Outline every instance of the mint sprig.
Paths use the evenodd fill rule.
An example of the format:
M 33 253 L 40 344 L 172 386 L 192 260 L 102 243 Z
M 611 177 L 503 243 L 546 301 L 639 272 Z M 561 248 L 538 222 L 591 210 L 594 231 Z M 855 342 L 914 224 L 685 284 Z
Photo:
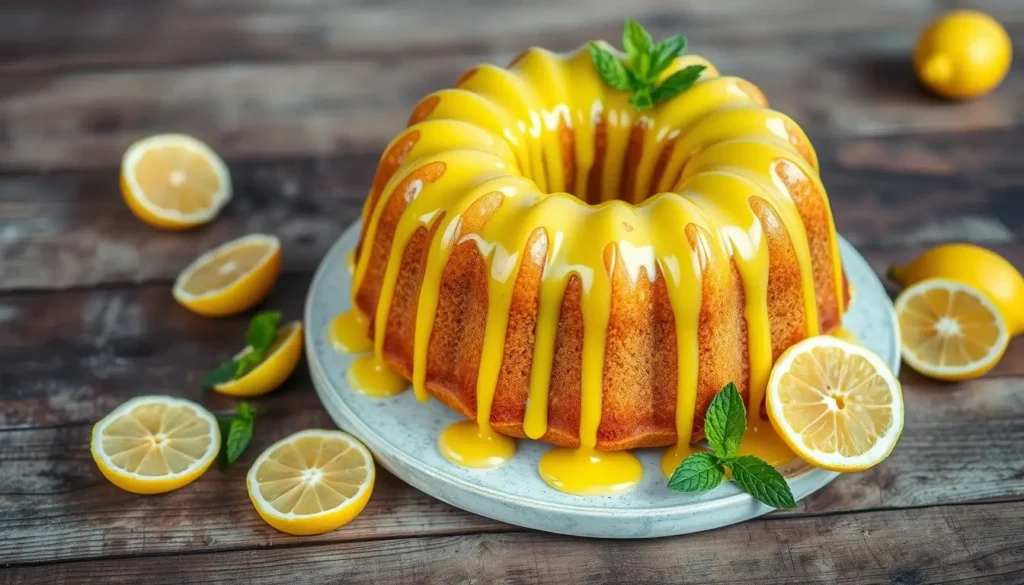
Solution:
M 792 492 L 782 475 L 770 464 L 752 455 L 738 455 L 739 444 L 746 427 L 746 410 L 742 397 L 734 384 L 730 382 L 713 398 L 705 416 L 705 435 L 712 452 L 700 452 L 687 457 L 673 473 L 667 485 L 670 489 L 686 492 L 704 491 L 718 486 L 725 477 L 725 467 L 730 470 L 736 485 L 759 501 L 776 508 L 794 508 L 796 504 Z
M 649 33 L 636 21 L 627 18 L 623 27 L 622 44 L 629 62 L 629 67 L 615 54 L 604 45 L 596 42 L 589 43 L 589 51 L 596 70 L 603 80 L 615 90 L 631 92 L 629 102 L 638 111 L 646 110 L 657 104 L 671 99 L 690 88 L 699 78 L 706 66 L 693 64 L 675 72 L 660 83 L 658 79 L 674 60 L 686 51 L 687 41 L 684 35 L 676 35 L 655 44 Z
M 218 457 L 220 469 L 224 470 L 238 459 L 250 443 L 254 428 L 254 422 L 257 412 L 252 406 L 245 402 L 241 402 L 236 405 L 235 413 L 231 416 L 218 418 L 218 422 L 221 432 L 221 447 Z
M 239 379 L 257 367 L 265 358 L 268 351 L 276 339 L 281 318 L 281 313 L 277 311 L 260 312 L 254 316 L 249 325 L 246 336 L 246 347 L 241 354 L 219 365 L 202 379 L 202 387 L 207 388 L 233 380 Z

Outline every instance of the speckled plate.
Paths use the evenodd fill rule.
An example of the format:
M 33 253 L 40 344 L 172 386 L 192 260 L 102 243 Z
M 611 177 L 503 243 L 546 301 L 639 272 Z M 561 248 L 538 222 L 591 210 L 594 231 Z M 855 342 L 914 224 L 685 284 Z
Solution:
M 636 450 L 645 470 L 641 485 L 626 494 L 602 497 L 581 497 L 561 493 L 545 484 L 536 471 L 539 457 L 551 447 L 531 440 L 518 440 L 518 452 L 510 463 L 494 470 L 469 470 L 450 463 L 440 455 L 435 445 L 442 428 L 462 418 L 435 400 L 420 404 L 411 391 L 386 399 L 370 399 L 350 389 L 344 375 L 356 356 L 336 354 L 324 335 L 331 318 L 350 308 L 351 277 L 346 268 L 346 256 L 355 246 L 360 228 L 358 223 L 348 228 L 322 261 L 309 290 L 305 310 L 307 359 L 319 397 L 337 425 L 362 440 L 372 451 L 378 463 L 417 489 L 455 506 L 497 520 L 538 530 L 590 537 L 641 538 L 683 534 L 715 528 L 757 517 L 772 510 L 736 488 L 730 481 L 707 493 L 685 494 L 668 490 L 659 466 L 660 449 Z M 846 273 L 858 292 L 843 324 L 896 371 L 899 366 L 898 336 L 891 302 L 870 266 L 847 241 L 840 241 Z M 811 467 L 799 459 L 782 468 L 798 500 L 828 484 L 838 473 Z

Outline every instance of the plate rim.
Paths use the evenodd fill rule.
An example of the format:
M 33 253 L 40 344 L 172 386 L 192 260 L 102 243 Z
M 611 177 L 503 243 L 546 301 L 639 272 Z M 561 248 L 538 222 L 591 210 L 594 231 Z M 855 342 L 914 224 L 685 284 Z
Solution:
M 445 498 L 436 487 L 412 478 L 388 459 L 393 459 L 429 477 L 494 503 L 506 506 L 510 504 L 542 512 L 557 512 L 579 518 L 594 519 L 638 520 L 652 516 L 686 517 L 695 514 L 710 514 L 724 508 L 753 504 L 758 506 L 746 519 L 758 517 L 773 510 L 742 491 L 707 501 L 683 503 L 670 506 L 648 506 L 623 509 L 587 505 L 583 496 L 580 504 L 569 505 L 524 497 L 473 483 L 406 454 L 383 435 L 374 431 L 336 395 L 339 389 L 334 388 L 316 352 L 314 335 L 323 334 L 318 329 L 315 334 L 312 320 L 314 292 L 321 288 L 327 272 L 333 267 L 329 259 L 339 255 L 338 266 L 344 267 L 344 258 L 348 251 L 343 241 L 350 232 L 360 230 L 361 220 L 357 219 L 335 240 L 321 260 L 310 283 L 304 305 L 303 315 L 307 362 L 318 397 L 335 424 L 352 433 L 367 445 L 377 462 L 401 480 L 432 497 L 475 514 L 533 529 L 556 532 L 548 529 L 495 517 L 492 513 Z M 819 490 L 839 476 L 839 472 L 812 466 L 787 478 L 787 483 L 814 484 L 806 492 L 795 496 L 798 501 Z M 888 311 L 894 347 L 899 348 L 898 322 L 890 302 Z M 847 240 L 837 233 L 841 248 L 847 245 L 862 261 L 867 262 Z M 900 363 L 898 352 L 893 364 L 883 355 L 883 359 L 898 376 Z M 565 532 L 569 534 L 588 536 L 585 532 Z M 674 534 L 691 532 L 683 530 Z

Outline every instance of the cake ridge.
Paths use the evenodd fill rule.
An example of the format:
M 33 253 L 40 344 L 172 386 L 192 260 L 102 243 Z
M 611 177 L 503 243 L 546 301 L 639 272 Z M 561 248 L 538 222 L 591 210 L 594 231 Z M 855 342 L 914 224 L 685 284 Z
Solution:
M 491 432 L 492 421 L 524 406 L 522 419 L 497 430 L 503 433 L 547 440 L 561 445 L 611 449 L 667 444 L 664 437 L 687 443 L 699 435 L 694 420 L 712 387 L 722 387 L 725 366 L 708 373 L 699 356 L 706 336 L 745 354 L 744 379 L 736 381 L 756 418 L 774 356 L 773 339 L 803 337 L 836 327 L 845 307 L 845 287 L 828 199 L 817 175 L 817 158 L 804 132 L 788 117 L 767 108 L 762 92 L 744 79 L 720 76 L 712 65 L 689 91 L 643 115 L 632 111 L 624 95 L 601 84 L 584 49 L 564 56 L 533 48 L 520 55 L 508 69 L 482 65 L 465 74 L 454 89 L 441 90 L 422 100 L 394 144 L 417 132 L 412 145 L 381 166 L 366 207 L 353 288 L 355 305 L 370 315 L 375 355 L 410 373 L 417 397 L 438 396 L 476 418 L 482 434 Z M 603 402 L 609 364 L 607 330 L 612 319 L 623 317 L 613 298 L 632 308 L 654 301 L 631 296 L 642 270 L 653 284 L 662 280 L 674 318 L 676 369 L 675 423 L 671 429 L 606 430 L 616 417 Z M 481 347 L 479 356 L 452 355 L 452 360 L 479 360 L 473 387 L 440 386 L 427 367 L 444 272 L 463 243 L 475 246 L 486 280 L 486 301 L 464 310 L 485 316 L 483 330 L 469 332 Z M 509 346 L 520 342 L 508 336 L 514 292 L 523 264 L 539 265 L 536 318 L 525 403 L 508 404 L 496 394 Z M 415 288 L 412 355 L 388 355 L 385 350 L 396 289 Z M 770 256 L 784 252 L 793 256 L 788 277 L 800 292 L 800 316 L 779 319 L 768 301 L 771 289 Z M 579 379 L 557 389 L 559 405 L 552 407 L 552 373 L 568 366 L 555 356 L 558 336 L 579 335 Z M 701 329 L 702 315 L 740 301 L 744 338 L 729 342 Z M 429 233 L 415 276 L 400 277 L 400 267 L 415 233 Z M 464 214 L 485 197 L 490 201 L 468 230 Z M 835 306 L 822 307 L 821 289 L 830 272 Z M 702 294 L 709 274 L 715 283 L 735 282 L 735 289 Z M 825 224 L 812 244 L 805 221 L 810 216 Z M 578 310 L 566 312 L 567 290 L 578 285 Z M 677 59 L 666 74 L 705 59 L 688 55 Z M 543 259 L 527 249 L 531 241 L 544 243 Z M 628 378 L 611 382 L 628 393 Z M 809 194 L 794 198 L 792 182 Z M 615 277 L 618 264 L 625 268 L 625 282 Z M 579 196 L 557 189 L 571 185 Z M 604 436 L 627 436 L 615 444 Z M 614 356 L 619 362 L 643 356 Z

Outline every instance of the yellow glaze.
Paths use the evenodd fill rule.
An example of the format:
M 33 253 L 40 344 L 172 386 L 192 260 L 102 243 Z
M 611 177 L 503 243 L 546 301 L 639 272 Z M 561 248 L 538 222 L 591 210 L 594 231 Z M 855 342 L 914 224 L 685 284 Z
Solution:
M 340 353 L 357 353 L 368 352 L 374 348 L 367 335 L 370 320 L 356 308 L 334 317 L 328 326 L 327 337 L 333 348 Z
M 613 451 L 607 452 L 585 447 L 576 449 L 560 448 L 553 449 L 541 457 L 538 468 L 539 473 L 545 482 L 556 489 L 572 494 L 590 496 L 611 495 L 628 491 L 637 485 L 643 476 L 642 465 L 633 455 L 625 451 Z
M 795 204 L 780 177 L 779 164 L 796 165 L 824 192 L 817 178 L 817 159 L 801 129 L 787 116 L 766 108 L 761 92 L 746 80 L 721 76 L 704 58 L 681 56 L 663 75 L 692 64 L 707 65 L 700 82 L 674 99 L 641 113 L 627 105 L 628 94 L 609 88 L 597 76 L 586 48 L 564 56 L 534 48 L 521 55 L 508 69 L 484 65 L 467 72 L 455 87 L 425 97 L 412 116 L 411 126 L 388 147 L 408 145 L 408 151 L 375 202 L 364 209 L 365 242 L 374 242 L 389 198 L 403 197 L 406 204 L 391 244 L 391 258 L 383 278 L 374 322 L 374 364 L 382 363 L 384 336 L 403 252 L 417 230 L 433 230 L 416 313 L 412 381 L 416 397 L 426 400 L 427 346 L 437 311 L 442 273 L 456 244 L 474 242 L 489 271 L 487 320 L 476 388 L 476 422 L 457 423 L 440 438 L 440 450 L 455 463 L 476 466 L 512 456 L 511 439 L 501 441 L 489 425 L 516 277 L 525 260 L 543 263 L 524 434 L 537 440 L 547 432 L 548 396 L 558 321 L 565 289 L 573 276 L 581 280 L 583 327 L 580 449 L 555 449 L 541 459 L 540 474 L 554 488 L 577 494 L 616 493 L 636 485 L 642 474 L 640 464 L 630 453 L 596 451 L 602 408 L 602 373 L 614 267 L 621 262 L 632 279 L 663 277 L 676 321 L 678 364 L 676 427 L 679 440 L 662 461 L 667 474 L 690 452 L 698 379 L 698 330 L 703 262 L 735 262 L 743 282 L 750 357 L 749 425 L 753 430 L 743 448 L 777 463 L 791 457 L 759 415 L 772 360 L 767 304 L 768 249 L 761 223 L 749 204 L 754 196 L 770 204 L 788 230 L 801 270 L 807 336 L 819 334 L 809 247 Z M 486 195 L 500 199 L 497 208 L 478 231 L 464 230 L 462 220 L 468 208 Z M 707 234 L 700 254 L 692 248 L 683 230 L 692 223 Z M 358 291 L 367 275 L 370 254 L 362 254 L 356 261 L 353 291 Z M 546 233 L 546 257 L 526 246 L 535 229 Z M 639 160 L 626 161 L 629 144 L 642 143 Z M 836 296 L 843 299 L 841 267 L 834 272 Z
M 844 327 L 840 327 L 831 333 L 831 335 L 838 338 L 856 345 L 863 345 L 860 340 L 855 333 Z
M 402 393 L 408 386 L 408 381 L 400 375 L 394 372 L 383 360 L 372 354 L 366 354 L 356 359 L 346 373 L 346 379 L 352 388 L 365 395 L 378 398 L 393 396 Z
M 355 251 L 353 248 L 346 256 L 345 260 L 346 266 L 346 270 L 351 274 L 354 272 L 356 259 Z
M 504 464 L 514 456 L 516 448 L 515 441 L 494 431 L 488 426 L 482 426 L 472 421 L 462 421 L 451 425 L 444 430 L 438 439 L 438 448 L 442 455 L 451 462 L 470 468 L 493 468 Z

